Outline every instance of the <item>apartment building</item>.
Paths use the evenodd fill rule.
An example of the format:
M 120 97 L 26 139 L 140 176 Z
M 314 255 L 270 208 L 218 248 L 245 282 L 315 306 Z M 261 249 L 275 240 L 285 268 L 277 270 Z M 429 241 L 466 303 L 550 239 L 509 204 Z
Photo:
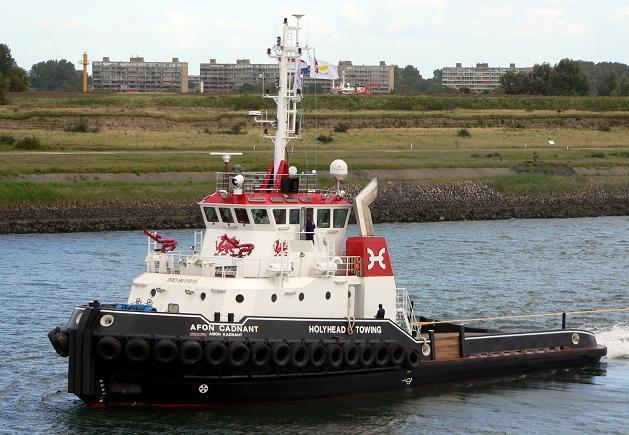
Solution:
M 479 63 L 474 67 L 463 67 L 461 63 L 456 63 L 456 67 L 443 67 L 442 72 L 442 86 L 458 90 L 466 88 L 473 92 L 478 93 L 486 91 L 491 92 L 500 86 L 500 76 L 509 71 L 513 71 L 517 72 L 524 71 L 530 71 L 532 68 L 517 68 L 515 64 L 511 63 L 509 67 L 491 67 L 486 63 Z
M 395 82 L 395 73 L 393 65 L 386 65 L 385 61 L 380 61 L 378 65 L 353 65 L 352 61 L 339 61 L 339 76 L 344 82 L 356 87 L 368 87 L 372 93 L 390 93 L 393 91 Z
M 93 89 L 97 91 L 132 92 L 159 92 L 166 91 L 188 93 L 188 63 L 179 61 L 179 58 L 174 58 L 169 62 L 146 62 L 143 57 L 133 57 L 128 61 L 112 61 L 106 56 L 100 61 L 92 61 L 92 71 Z

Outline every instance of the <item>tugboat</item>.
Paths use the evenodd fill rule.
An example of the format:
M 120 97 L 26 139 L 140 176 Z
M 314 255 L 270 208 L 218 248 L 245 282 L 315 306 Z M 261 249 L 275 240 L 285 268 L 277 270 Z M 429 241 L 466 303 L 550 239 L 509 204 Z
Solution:
M 369 206 L 377 197 L 377 180 L 372 180 L 352 201 L 341 186 L 349 171 L 345 161 L 334 160 L 329 170 L 337 185 L 329 190 L 316 188 L 317 174 L 300 172 L 287 161 L 286 146 L 290 140 L 301 138 L 297 107 L 301 100 L 299 18 L 293 26 L 284 18 L 282 36 L 266 53 L 279 62 L 279 93 L 272 97 L 277 104 L 276 119 L 264 119 L 260 111 L 249 112 L 253 120 L 276 130 L 272 137 L 265 128 L 264 135 L 274 141 L 274 159 L 266 173 L 224 172 L 217 175 L 217 191 L 198 202 L 206 230 L 195 233 L 195 243 L 188 252 L 177 250 L 177 241 L 147 230 L 146 272 L 134 279 L 126 303 L 107 304 L 96 301 L 74 308 L 67 324 L 47 334 L 57 354 L 68 358 L 68 390 L 91 407 L 127 404 L 144 404 L 158 406 L 200 406 L 216 403 L 302 399 L 411 387 L 443 381 L 597 362 L 607 352 L 590 331 L 567 329 L 527 332 L 503 332 L 440 322 L 422 328 L 429 319 L 417 316 L 407 290 L 396 286 L 390 255 L 385 239 L 375 234 Z M 352 209 L 357 223 L 358 235 L 344 238 Z

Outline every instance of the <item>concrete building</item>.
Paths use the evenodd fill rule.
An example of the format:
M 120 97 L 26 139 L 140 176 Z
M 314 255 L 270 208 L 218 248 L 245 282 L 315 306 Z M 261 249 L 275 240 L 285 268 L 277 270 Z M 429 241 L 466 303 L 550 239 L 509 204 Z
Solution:
M 524 71 L 530 71 L 532 68 L 519 68 L 513 63 L 508 67 L 489 67 L 487 63 L 479 63 L 474 67 L 463 67 L 461 63 L 457 63 L 455 67 L 444 67 L 442 70 L 442 86 L 454 89 L 460 89 L 467 88 L 472 92 L 479 93 L 485 91 L 490 92 L 500 86 L 500 76 L 509 71 L 513 71 L 517 72 Z
M 191 93 L 204 93 L 204 85 L 202 81 L 201 80 L 200 75 L 189 75 L 188 78 L 188 92 Z
M 339 77 L 347 83 L 356 87 L 368 87 L 374 93 L 390 93 L 393 91 L 395 82 L 394 65 L 386 65 L 385 61 L 380 61 L 378 65 L 353 65 L 351 61 L 339 61 Z
M 133 57 L 128 61 L 110 61 L 109 57 L 103 57 L 102 61 L 93 61 L 92 66 L 93 89 L 97 91 L 132 92 L 157 92 L 166 91 L 188 93 L 188 63 L 180 62 L 178 58 L 172 58 L 172 62 L 146 62 L 143 57 Z
M 210 59 L 209 63 L 200 63 L 200 79 L 203 83 L 204 92 L 228 92 L 241 89 L 245 85 L 252 85 L 254 90 L 269 89 L 270 94 L 274 92 L 276 83 L 279 77 L 279 68 L 277 64 L 263 64 L 251 63 L 249 59 L 239 59 L 235 63 L 219 63 L 214 59 Z M 353 65 L 351 61 L 340 61 L 339 66 L 339 76 L 344 73 L 347 82 L 354 86 L 369 86 L 374 93 L 388 93 L 392 91 L 394 86 L 394 67 L 381 62 L 377 65 Z M 315 80 L 305 74 L 303 82 L 305 92 L 312 93 L 315 82 L 320 92 L 326 92 L 332 87 L 332 80 Z M 334 84 L 339 85 L 341 78 Z

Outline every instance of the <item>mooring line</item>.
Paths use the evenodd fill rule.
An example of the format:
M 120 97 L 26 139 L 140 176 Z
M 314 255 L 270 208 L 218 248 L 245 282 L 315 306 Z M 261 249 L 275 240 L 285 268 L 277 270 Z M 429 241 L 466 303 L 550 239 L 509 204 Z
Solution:
M 489 317 L 477 318 L 459 319 L 436 321 L 416 322 L 414 323 L 418 326 L 451 323 L 461 323 L 494 320 L 501 320 L 534 317 L 547 317 L 569 315 L 584 314 L 603 313 L 612 312 L 629 311 L 629 307 L 622 308 L 614 308 L 602 309 L 561 312 L 544 313 L 530 314 L 525 314 L 506 316 Z

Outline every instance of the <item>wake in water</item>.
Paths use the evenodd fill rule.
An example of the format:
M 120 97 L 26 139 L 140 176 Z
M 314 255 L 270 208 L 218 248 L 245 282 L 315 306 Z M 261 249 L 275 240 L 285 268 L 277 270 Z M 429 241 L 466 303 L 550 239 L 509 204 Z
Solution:
M 608 347 L 607 359 L 624 359 L 629 360 L 629 325 L 623 323 L 619 323 L 611 327 L 611 329 L 603 329 L 596 332 L 596 337 L 598 342 Z

